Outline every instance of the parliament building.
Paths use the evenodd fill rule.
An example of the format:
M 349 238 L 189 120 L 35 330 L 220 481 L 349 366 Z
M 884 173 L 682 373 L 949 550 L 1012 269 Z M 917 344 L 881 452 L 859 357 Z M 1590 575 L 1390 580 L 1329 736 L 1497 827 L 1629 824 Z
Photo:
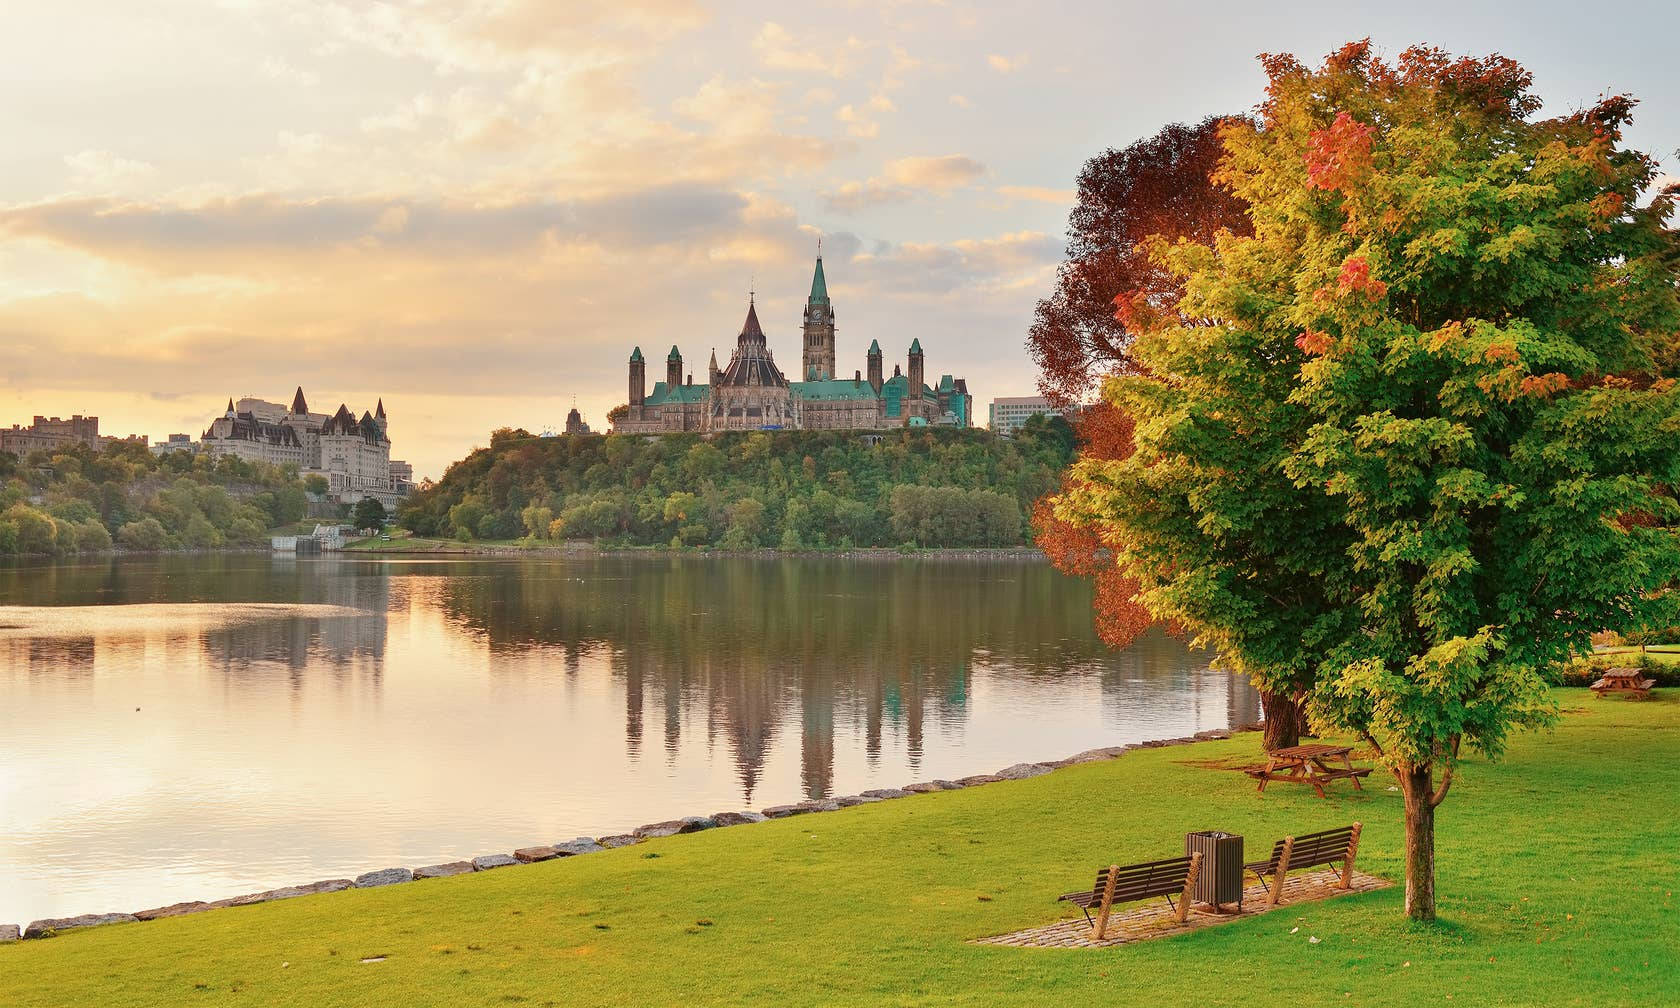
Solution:
M 629 357 L 629 399 L 626 414 L 612 426 L 615 433 L 709 432 L 730 430 L 823 429 L 882 429 L 904 426 L 971 426 L 972 402 L 965 380 L 944 374 L 936 387 L 925 383 L 924 355 L 918 338 L 911 341 L 905 369 L 895 364 L 888 378 L 879 341 L 872 341 L 867 352 L 867 373 L 857 370 L 850 379 L 836 375 L 836 324 L 819 253 L 803 318 L 803 356 L 800 380 L 790 381 L 774 361 L 751 299 L 744 324 L 728 364 L 720 369 L 714 349 L 705 384 L 695 384 L 676 345 L 667 357 L 665 379 L 647 389 L 645 360 L 638 346 Z

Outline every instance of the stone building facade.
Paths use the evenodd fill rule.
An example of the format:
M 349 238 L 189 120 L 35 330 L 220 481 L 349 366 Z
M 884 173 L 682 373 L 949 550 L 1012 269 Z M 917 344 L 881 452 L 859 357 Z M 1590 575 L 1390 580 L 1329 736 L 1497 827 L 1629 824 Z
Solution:
M 34 416 L 30 425 L 26 427 L 14 424 L 9 428 L 0 428 L 0 451 L 11 453 L 21 459 L 37 451 L 57 451 L 69 446 L 78 444 L 97 451 L 107 444 L 122 442 L 146 443 L 143 435 L 132 435 L 126 438 L 99 435 L 99 417 L 78 415 L 67 418 Z
M 941 425 L 968 426 L 972 423 L 972 399 L 964 379 L 943 375 L 936 387 L 925 383 L 925 357 L 918 338 L 911 341 L 904 369 L 895 363 L 891 377 L 885 376 L 883 355 L 878 340 L 872 340 L 866 355 L 867 374 L 857 370 L 850 379 L 836 376 L 836 316 L 827 289 L 822 260 L 819 254 L 803 316 L 801 380 L 790 381 L 775 362 L 752 301 L 728 365 L 720 368 L 714 351 L 708 367 L 708 382 L 696 385 L 677 346 L 672 346 L 666 361 L 665 380 L 647 388 L 645 359 L 639 347 L 633 350 L 628 365 L 628 406 L 623 418 L 612 426 L 615 433 L 781 429 L 882 429 L 901 426 Z
M 328 498 L 350 503 L 372 496 L 390 509 L 412 489 L 412 468 L 400 460 L 392 460 L 386 413 L 381 399 L 373 413 L 364 412 L 359 419 L 342 403 L 333 415 L 312 413 L 299 386 L 290 407 L 254 398 L 230 399 L 222 417 L 215 419 L 201 437 L 202 449 L 215 457 L 231 455 L 250 461 L 296 466 L 302 475 L 322 475 L 328 480 Z

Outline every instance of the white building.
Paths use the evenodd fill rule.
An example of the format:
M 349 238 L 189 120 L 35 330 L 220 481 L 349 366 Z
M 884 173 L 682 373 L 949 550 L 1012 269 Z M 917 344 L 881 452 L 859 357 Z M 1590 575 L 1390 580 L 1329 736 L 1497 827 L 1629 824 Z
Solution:
M 1052 405 L 1046 397 L 1038 396 L 994 398 L 990 403 L 988 425 L 992 431 L 1004 436 L 1013 435 L 1032 415 L 1063 416 L 1065 411 Z
M 392 509 L 412 486 L 412 466 L 391 458 L 387 419 L 381 399 L 373 414 L 364 412 L 358 420 L 342 403 L 333 415 L 311 413 L 300 386 L 290 407 L 254 398 L 230 400 L 222 416 L 213 421 L 202 437 L 203 448 L 214 457 L 226 455 L 278 465 L 295 465 L 302 475 L 322 475 L 328 480 L 328 498 L 349 504 L 370 496 Z

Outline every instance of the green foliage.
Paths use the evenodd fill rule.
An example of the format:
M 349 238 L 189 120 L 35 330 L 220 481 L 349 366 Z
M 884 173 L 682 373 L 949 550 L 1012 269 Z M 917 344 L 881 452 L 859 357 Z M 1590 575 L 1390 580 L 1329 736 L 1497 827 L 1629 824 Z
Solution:
M 387 517 L 385 508 L 381 502 L 371 497 L 364 497 L 353 507 L 353 525 L 359 529 L 378 529 L 383 525 Z
M 0 555 L 57 555 L 105 552 L 116 546 L 138 550 L 249 548 L 265 545 L 269 528 L 296 522 L 305 514 L 307 495 L 295 471 L 228 457 L 217 460 L 180 453 L 154 457 L 141 446 L 118 442 L 97 451 L 78 446 L 32 456 L 21 461 L 6 453 L 0 456 Z
M 1039 423 L 1010 441 L 979 430 L 924 429 L 881 432 L 750 432 L 715 435 L 532 437 L 498 431 L 491 444 L 451 467 L 434 489 L 416 495 L 399 510 L 398 521 L 419 535 L 468 539 L 530 537 L 686 547 L 817 549 L 888 546 L 911 540 L 922 547 L 1023 545 L 1026 509 L 1055 486 L 1073 451 L 1065 424 Z

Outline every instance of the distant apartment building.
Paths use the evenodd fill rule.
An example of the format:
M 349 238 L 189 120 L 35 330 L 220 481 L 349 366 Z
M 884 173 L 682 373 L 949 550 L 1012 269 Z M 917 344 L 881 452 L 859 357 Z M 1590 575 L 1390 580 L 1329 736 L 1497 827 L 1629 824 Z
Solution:
M 1052 405 L 1044 396 L 1024 396 L 1020 397 L 1002 397 L 993 399 L 990 404 L 988 426 L 993 432 L 1006 436 L 1013 435 L 1032 415 L 1063 416 L 1065 411 Z
M 230 399 L 222 416 L 212 421 L 202 438 L 203 449 L 213 457 L 232 455 L 246 460 L 296 466 L 301 475 L 319 475 L 328 479 L 327 498 L 350 504 L 370 496 L 391 509 L 412 489 L 412 467 L 406 462 L 391 459 L 387 417 L 381 399 L 374 413 L 364 412 L 359 419 L 342 403 L 333 415 L 311 413 L 300 386 L 290 407 L 255 398 Z
M 137 440 L 144 445 L 146 439 L 139 435 L 122 438 L 99 435 L 99 417 L 76 415 L 66 419 L 36 415 L 28 428 L 14 424 L 8 429 L 0 428 L 0 450 L 23 458 L 36 451 L 54 451 L 78 444 L 97 451 L 107 444 Z
M 149 448 L 153 455 L 161 456 L 175 452 L 195 453 L 199 447 L 198 443 L 192 439 L 191 435 L 183 433 L 177 433 L 168 435 L 167 440 L 153 443 Z

